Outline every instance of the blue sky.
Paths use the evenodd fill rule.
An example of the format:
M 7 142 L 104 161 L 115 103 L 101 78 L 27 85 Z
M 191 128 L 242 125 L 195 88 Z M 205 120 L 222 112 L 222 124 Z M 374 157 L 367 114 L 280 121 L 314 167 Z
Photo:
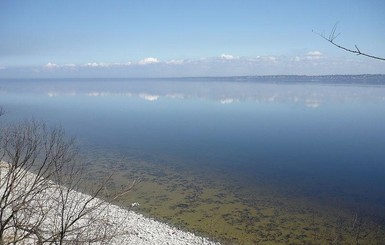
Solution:
M 192 1 L 176 0 L 153 1 L 145 0 L 108 1 L 74 0 L 0 0 L 0 77 L 85 77 L 90 76 L 113 77 L 196 76 L 304 74 L 310 75 L 327 74 L 385 73 L 385 62 L 353 55 L 334 47 L 313 33 L 312 30 L 328 33 L 337 21 L 340 34 L 336 42 L 353 48 L 356 43 L 365 52 L 385 57 L 385 0 L 307 1 L 208 0 L 196 0 Z

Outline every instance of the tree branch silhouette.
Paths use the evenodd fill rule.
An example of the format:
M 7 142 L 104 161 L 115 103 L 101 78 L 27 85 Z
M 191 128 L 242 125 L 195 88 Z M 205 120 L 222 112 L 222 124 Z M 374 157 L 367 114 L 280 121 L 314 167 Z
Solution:
M 336 23 L 332 29 L 329 35 L 330 36 L 327 36 L 323 33 L 319 33 L 312 30 L 312 32 L 316 34 L 325 40 L 329 42 L 333 45 L 341 49 L 354 54 L 359 55 L 365 56 L 371 58 L 380 60 L 385 61 L 385 58 L 373 55 L 371 55 L 361 51 L 358 47 L 359 46 L 355 45 L 355 49 L 352 49 L 348 48 L 336 43 L 335 41 L 336 39 L 341 33 L 336 33 L 338 23 Z
M 107 195 L 107 187 L 110 182 L 112 174 L 110 173 L 96 183 L 86 183 L 86 167 L 83 162 L 79 161 L 78 151 L 73 138 L 67 139 L 63 128 L 55 128 L 49 129 L 45 124 L 34 121 L 26 121 L 19 124 L 15 123 L 0 127 L 0 245 L 31 244 L 55 244 L 59 245 L 72 244 L 110 244 L 113 239 L 129 232 L 122 229 L 128 217 L 121 217 L 117 222 L 108 218 L 115 213 L 112 205 L 101 198 Z M 124 195 L 132 189 L 135 184 L 135 181 L 110 194 L 108 200 L 112 201 Z

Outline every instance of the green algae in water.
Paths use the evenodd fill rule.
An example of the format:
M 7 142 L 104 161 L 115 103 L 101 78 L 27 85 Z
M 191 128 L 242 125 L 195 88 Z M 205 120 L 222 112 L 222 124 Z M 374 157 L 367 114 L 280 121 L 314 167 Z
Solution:
M 142 205 L 136 210 L 148 216 L 173 225 L 222 242 L 226 244 L 356 244 L 381 244 L 385 239 L 384 226 L 373 216 L 364 213 L 359 213 L 348 205 L 332 205 L 321 200 L 313 200 L 297 194 L 294 198 L 291 194 L 292 190 L 286 190 L 267 185 L 251 186 L 242 185 L 230 176 L 224 176 L 224 172 L 212 175 L 207 172 L 186 168 L 175 167 L 171 164 L 159 164 L 155 162 L 133 157 L 122 160 L 115 156 L 98 156 L 98 161 L 93 163 L 94 171 L 108 171 L 112 165 L 119 170 L 114 176 L 114 186 L 118 187 L 134 179 L 140 179 L 140 182 L 130 194 L 118 200 L 117 204 L 127 208 L 132 202 L 138 202 Z

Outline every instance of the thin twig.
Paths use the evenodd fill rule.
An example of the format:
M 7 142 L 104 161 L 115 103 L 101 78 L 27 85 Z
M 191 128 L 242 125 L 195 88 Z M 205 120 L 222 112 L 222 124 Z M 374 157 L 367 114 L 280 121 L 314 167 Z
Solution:
M 385 58 L 368 54 L 363 52 L 355 45 L 355 50 L 350 49 L 335 43 L 335 40 L 341 33 L 336 34 L 337 27 L 338 23 L 336 23 L 332 29 L 329 35 L 329 37 L 326 37 L 325 34 L 323 34 L 316 32 L 312 30 L 312 32 L 316 34 L 322 38 L 329 42 L 333 45 L 339 48 L 348 52 L 355 53 L 353 54 L 365 56 L 371 58 L 385 61 Z

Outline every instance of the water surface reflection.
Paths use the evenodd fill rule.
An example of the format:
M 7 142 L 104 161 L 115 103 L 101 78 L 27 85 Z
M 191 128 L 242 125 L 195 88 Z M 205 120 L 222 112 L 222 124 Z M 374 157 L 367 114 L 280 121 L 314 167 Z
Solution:
M 366 230 L 374 231 L 361 238 L 365 241 L 379 241 L 384 238 L 383 225 L 385 209 L 385 85 L 316 83 L 312 82 L 293 83 L 221 81 L 213 79 L 205 80 L 88 80 L 0 81 L 0 103 L 9 113 L 1 120 L 10 121 L 32 116 L 55 124 L 62 124 L 69 134 L 76 136 L 85 152 L 94 160 L 94 167 L 99 170 L 112 165 L 119 166 L 120 170 L 116 177 L 117 186 L 129 178 L 139 177 L 144 180 L 130 199 L 121 202 L 142 201 L 142 211 L 173 223 L 199 231 L 227 241 L 247 244 L 259 242 L 274 241 L 278 243 L 297 242 L 314 243 L 338 239 L 342 242 L 354 241 L 358 231 L 351 228 L 351 218 L 359 215 Z

